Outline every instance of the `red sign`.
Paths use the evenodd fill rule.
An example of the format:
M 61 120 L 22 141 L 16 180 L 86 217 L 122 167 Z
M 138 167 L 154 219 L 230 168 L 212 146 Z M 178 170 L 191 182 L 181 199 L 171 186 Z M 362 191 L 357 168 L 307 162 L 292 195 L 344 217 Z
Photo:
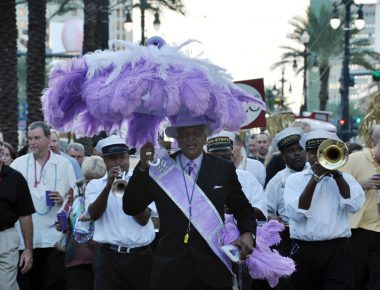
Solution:
M 243 125 L 241 129 L 259 128 L 266 127 L 265 111 L 262 110 L 257 106 L 253 104 L 247 104 L 245 107 L 247 118 L 247 122 Z M 264 82 L 262 78 L 256 79 L 239 81 L 235 82 L 239 87 L 251 95 L 260 98 L 265 102 L 265 97 Z

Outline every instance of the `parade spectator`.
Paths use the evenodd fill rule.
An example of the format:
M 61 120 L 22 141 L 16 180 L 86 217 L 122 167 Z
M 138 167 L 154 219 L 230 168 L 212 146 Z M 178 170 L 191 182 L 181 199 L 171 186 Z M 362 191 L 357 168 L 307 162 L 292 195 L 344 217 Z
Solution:
M 50 139 L 50 150 L 54 152 L 54 153 L 62 156 L 69 160 L 74 169 L 75 174 L 76 178 L 77 181 L 82 180 L 83 182 L 84 178 L 80 166 L 76 159 L 73 158 L 67 154 L 63 152 L 61 152 L 60 147 L 60 141 L 59 132 L 55 131 L 56 130 L 51 130 Z
M 266 159 L 269 149 L 270 144 L 271 146 L 271 139 L 270 137 L 267 133 L 263 132 L 262 132 L 257 134 L 255 139 L 256 141 L 256 149 L 257 151 L 255 155 L 250 158 L 252 158 L 258 160 L 263 164 L 265 164 Z
M 69 156 L 75 159 L 76 159 L 80 166 L 82 166 L 85 154 L 85 150 L 84 146 L 80 143 L 79 143 L 72 142 L 67 145 L 66 151 Z
M 257 178 L 263 188 L 264 185 L 265 179 L 265 168 L 263 164 L 259 161 L 254 159 L 247 158 L 243 153 L 244 151 L 243 142 L 240 136 L 236 134 L 235 133 L 235 138 L 233 141 L 233 162 L 238 169 L 247 171 Z
M 374 125 L 368 134 L 372 144 L 372 148 L 365 148 L 361 151 L 355 152 L 351 154 L 347 163 L 342 169 L 342 171 L 349 173 L 360 183 L 365 193 L 365 202 L 361 210 L 350 217 L 352 231 L 351 244 L 353 255 L 353 260 L 355 283 L 355 290 L 376 289 L 380 289 L 380 277 L 378 273 L 380 262 L 380 216 L 378 195 L 378 191 L 380 187 L 380 162 L 374 158 L 377 149 L 380 145 L 380 125 Z
M 194 118 L 185 113 L 178 116 L 174 124 L 166 128 L 166 135 L 177 140 L 180 150 L 165 159 L 165 167 L 174 175 L 158 184 L 160 168 L 151 168 L 147 160 L 152 160 L 154 149 L 152 144 L 148 142 L 140 150 L 141 161 L 136 168 L 127 186 L 123 201 L 123 207 L 126 214 L 134 215 L 143 211 L 148 204 L 155 200 L 160 219 L 160 237 L 153 262 L 151 286 L 156 290 L 201 289 L 232 289 L 232 269 L 229 262 L 221 254 L 216 236 L 223 227 L 224 214 L 226 205 L 229 213 L 233 214 L 237 221 L 237 226 L 242 235 L 233 243 L 240 248 L 240 256 L 242 260 L 252 253 L 256 231 L 256 222 L 254 210 L 243 193 L 232 163 L 203 152 L 203 147 L 206 143 L 208 123 L 203 117 Z M 188 197 L 176 200 L 184 194 Z M 208 226 L 203 222 L 207 220 Z
M 363 146 L 357 143 L 353 143 L 349 142 L 345 145 L 347 145 L 349 154 L 359 151 L 361 151 L 363 148 Z
M 4 142 L 2 133 L 0 131 L 0 289 L 9 290 L 18 290 L 17 275 L 19 266 L 21 273 L 25 273 L 30 270 L 33 264 L 33 232 L 32 215 L 35 211 L 26 180 L 20 173 L 13 169 L 3 162 L 4 152 Z M 26 247 L 19 258 L 19 250 L 20 238 L 15 227 L 17 220 L 19 222 L 23 239 Z
M 96 245 L 92 240 L 92 236 L 91 231 L 93 231 L 93 225 L 89 224 L 90 220 L 86 225 L 88 226 L 87 230 L 90 231 L 85 235 L 80 235 L 75 232 L 76 231 L 75 227 L 78 223 L 78 219 L 85 215 L 84 209 L 85 207 L 84 201 L 86 193 L 86 184 L 92 180 L 102 178 L 106 172 L 106 166 L 102 158 L 98 156 L 90 156 L 83 161 L 82 171 L 85 179 L 85 184 L 78 183 L 78 194 L 75 198 L 72 207 L 69 220 L 70 222 L 69 231 L 67 232 L 68 238 L 66 249 L 66 257 L 65 262 L 67 270 L 68 286 L 68 290 L 94 290 L 94 280 L 93 263 L 95 255 Z M 82 238 L 78 241 L 78 236 Z
M 324 289 L 345 290 L 354 289 L 352 255 L 348 237 L 352 236 L 349 221 L 349 214 L 358 211 L 364 203 L 364 193 L 359 184 L 351 175 L 337 170 L 328 170 L 320 165 L 317 156 L 318 147 L 325 139 L 338 139 L 336 134 L 321 130 L 316 130 L 304 134 L 299 142 L 307 153 L 307 158 L 311 168 L 300 172 L 294 173 L 287 178 L 284 193 L 284 201 L 289 218 L 290 236 L 294 241 L 290 254 L 298 267 L 291 277 L 291 290 L 314 290 Z
M 33 243 L 33 267 L 29 272 L 21 275 L 21 289 L 66 290 L 67 286 L 66 274 L 64 265 L 65 253 L 55 249 L 56 242 L 60 239 L 61 233 L 57 232 L 54 226 L 57 214 L 63 201 L 69 190 L 75 186 L 75 176 L 73 168 L 69 161 L 65 158 L 56 154 L 49 150 L 50 138 L 50 128 L 43 121 L 38 121 L 29 125 L 28 130 L 28 140 L 30 147 L 31 153 L 22 156 L 15 159 L 11 166 L 22 174 L 27 181 L 28 185 L 36 211 L 33 215 L 33 226 L 34 230 Z M 23 241 L 20 246 L 20 249 L 25 250 Z
M 142 208 L 132 216 L 128 216 L 123 213 L 121 196 L 112 190 L 112 185 L 121 171 L 126 173 L 126 180 L 130 177 L 132 173 L 129 169 L 129 155 L 131 151 L 121 137 L 111 136 L 99 141 L 97 145 L 102 154 L 107 170 L 106 175 L 99 179 L 94 179 L 89 182 L 86 188 L 86 207 L 90 217 L 95 221 L 95 229 L 93 238 L 99 245 L 96 252 L 94 264 L 95 282 L 95 290 L 109 289 L 149 290 L 149 285 L 152 261 L 152 253 L 150 246 L 155 236 L 153 224 L 150 218 L 150 209 L 146 207 Z M 140 190 L 139 195 L 144 193 Z
M 16 152 L 12 145 L 6 142 L 4 142 L 4 148 L 3 152 L 4 158 L 3 163 L 8 166 L 13 162 L 16 158 L 17 157 Z
M 249 146 L 248 156 L 246 157 L 250 158 L 254 158 L 254 156 L 255 156 L 257 152 L 256 141 L 256 134 L 252 134 L 250 137 L 249 142 L 248 148 Z

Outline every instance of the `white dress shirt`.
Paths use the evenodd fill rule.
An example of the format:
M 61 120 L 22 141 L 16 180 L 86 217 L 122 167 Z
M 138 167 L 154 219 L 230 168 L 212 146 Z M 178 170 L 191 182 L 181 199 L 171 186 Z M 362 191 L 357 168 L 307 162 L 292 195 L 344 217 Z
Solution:
M 238 167 L 238 169 L 243 170 L 250 172 L 253 176 L 255 176 L 262 186 L 264 189 L 266 175 L 266 171 L 264 166 L 260 161 L 248 158 L 243 156 L 243 158 Z
M 238 169 L 236 169 L 236 173 L 239 181 L 242 187 L 242 190 L 252 206 L 258 209 L 263 213 L 266 218 L 268 217 L 268 213 L 265 195 L 263 188 L 255 176 L 253 176 L 250 172 Z
M 139 225 L 132 216 L 126 215 L 123 210 L 123 198 L 115 196 L 111 191 L 108 197 L 107 208 L 101 217 L 95 221 L 95 228 L 93 237 L 94 241 L 101 243 L 107 243 L 120 246 L 132 248 L 145 246 L 151 243 L 155 236 L 154 226 L 150 218 L 145 226 Z M 106 185 L 108 176 L 106 174 L 103 178 L 91 180 L 86 187 L 85 197 L 85 204 L 87 211 L 90 204 L 96 200 Z M 126 179 L 129 179 L 133 172 L 129 171 Z
M 32 153 L 27 154 L 14 160 L 11 167 L 20 172 L 24 177 L 27 180 L 36 212 L 32 215 L 33 223 L 33 248 L 44 248 L 53 247 L 59 238 L 61 234 L 55 227 L 56 216 L 61 206 L 57 204 L 49 208 L 46 204 L 46 191 L 57 191 L 64 199 L 70 188 L 74 188 L 76 180 L 74 170 L 70 162 L 64 157 L 56 154 L 50 151 L 50 157 L 41 171 L 40 162 L 36 162 Z M 23 239 L 19 227 L 19 222 L 16 226 L 19 232 L 21 239 L 20 249 L 24 249 Z M 35 180 L 39 181 L 35 188 Z
M 268 183 L 266 187 L 265 192 L 269 215 L 274 216 L 278 216 L 285 223 L 289 223 L 289 217 L 287 213 L 286 214 L 286 209 L 283 196 L 284 194 L 285 184 L 288 177 L 292 174 L 298 172 L 293 170 L 286 166 L 286 168 L 278 172 Z M 307 162 L 303 170 L 307 169 L 311 166 Z
M 363 206 L 365 198 L 364 192 L 358 182 L 349 174 L 343 172 L 343 176 L 350 188 L 350 198 L 344 199 L 341 195 L 335 180 L 329 176 L 325 176 L 316 186 L 310 208 L 306 210 L 298 208 L 299 200 L 301 194 L 312 177 L 311 170 L 304 170 L 304 171 L 292 174 L 287 178 L 285 186 L 284 197 L 285 205 L 290 219 L 289 224 L 291 238 L 307 241 L 320 241 L 352 236 L 349 221 L 349 213 L 353 213 L 359 210 Z

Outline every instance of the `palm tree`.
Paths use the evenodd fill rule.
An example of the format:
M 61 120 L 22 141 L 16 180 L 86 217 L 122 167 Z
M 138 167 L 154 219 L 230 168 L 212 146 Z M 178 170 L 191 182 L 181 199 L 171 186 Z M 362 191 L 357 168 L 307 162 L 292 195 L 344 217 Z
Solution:
M 329 24 L 332 13 L 330 6 L 323 6 L 317 15 L 309 8 L 307 12 L 307 18 L 295 17 L 290 23 L 294 28 L 293 32 L 286 37 L 302 45 L 301 36 L 304 31 L 307 31 L 310 36 L 308 51 L 318 59 L 319 75 L 321 86 L 319 96 L 320 103 L 319 110 L 326 110 L 326 106 L 329 98 L 329 79 L 332 62 L 342 57 L 343 53 L 343 27 L 333 31 Z M 380 60 L 380 55 L 374 51 L 368 48 L 370 43 L 368 39 L 351 37 L 350 49 L 351 53 L 350 63 L 358 65 L 370 70 L 374 69 L 373 60 Z M 304 51 L 293 47 L 285 46 L 281 46 L 285 51 L 282 56 L 282 60 L 272 65 L 272 69 L 285 64 L 290 64 L 294 62 L 295 57 L 303 55 Z M 301 67 L 296 73 L 302 72 L 305 68 Z M 352 35 L 356 34 L 358 30 L 353 30 Z
M 5 140 L 17 148 L 18 133 L 17 132 L 18 118 L 17 83 L 17 53 L 17 37 L 16 14 L 16 5 L 15 0 L 2 0 L 0 3 L 0 16 L 2 20 L 0 27 L 0 107 L 0 130 L 3 132 Z
M 28 52 L 27 55 L 27 90 L 28 112 L 28 124 L 29 124 L 35 121 L 39 121 L 43 120 L 43 116 L 41 108 L 41 99 L 40 101 L 41 94 L 45 86 L 45 51 L 46 47 L 45 43 L 46 33 L 46 0 L 28 0 L 28 7 L 29 12 L 28 21 L 28 43 L 27 48 Z

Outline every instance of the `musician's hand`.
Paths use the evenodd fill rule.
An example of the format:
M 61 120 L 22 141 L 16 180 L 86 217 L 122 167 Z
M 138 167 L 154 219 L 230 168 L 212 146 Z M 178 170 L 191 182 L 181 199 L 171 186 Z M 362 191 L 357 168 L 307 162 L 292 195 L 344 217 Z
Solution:
M 247 232 L 243 234 L 240 237 L 231 244 L 237 246 L 240 250 L 240 260 L 244 260 L 248 258 L 253 252 L 253 247 L 254 241 L 251 233 Z
M 119 175 L 121 171 L 122 170 L 120 166 L 117 166 L 113 167 L 109 170 L 108 175 L 107 183 L 111 186 L 117 176 L 119 176 Z
M 321 166 L 318 162 L 315 162 L 312 167 L 312 169 L 315 175 L 319 176 L 318 177 L 328 174 L 330 174 L 330 171 Z
M 140 166 L 139 164 L 140 169 L 145 170 L 147 170 L 149 167 L 149 161 L 153 161 L 154 157 L 154 147 L 152 143 L 151 142 L 147 142 L 141 147 L 140 152 Z

